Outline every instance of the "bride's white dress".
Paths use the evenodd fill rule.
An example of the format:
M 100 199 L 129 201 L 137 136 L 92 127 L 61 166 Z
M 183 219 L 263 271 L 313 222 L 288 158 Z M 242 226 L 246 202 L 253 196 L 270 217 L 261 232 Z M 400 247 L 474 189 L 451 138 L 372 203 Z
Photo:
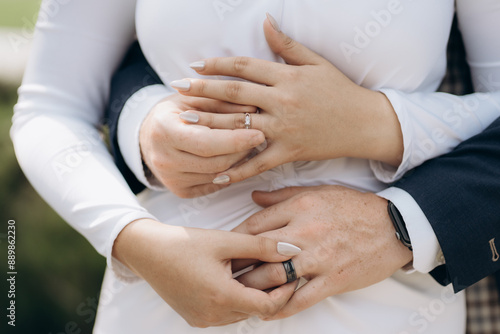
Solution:
M 48 202 L 109 259 L 94 333 L 337 333 L 461 333 L 465 327 L 464 296 L 437 284 L 427 273 L 435 264 L 436 247 L 420 247 L 428 244 L 422 234 L 414 237 L 415 273 L 398 272 L 390 278 L 368 288 L 328 298 L 311 308 L 284 320 L 265 322 L 255 319 L 224 327 L 201 329 L 191 328 L 143 281 L 135 277 L 111 257 L 111 247 L 116 236 L 125 225 L 138 218 L 152 217 L 171 225 L 230 230 L 259 209 L 249 196 L 253 190 L 273 190 L 288 186 L 338 184 L 366 191 L 379 192 L 390 182 L 421 162 L 447 152 L 459 142 L 481 131 L 500 114 L 495 105 L 500 99 L 498 91 L 464 98 L 435 93 L 445 71 L 446 44 L 455 8 L 455 0 L 410 0 L 312 1 L 286 0 L 221 0 L 209 1 L 111 0 L 104 2 L 89 0 L 83 2 L 57 2 L 58 8 L 41 17 L 35 39 L 33 57 L 27 69 L 15 115 L 12 135 L 20 163 L 31 182 Z M 99 125 L 111 75 L 134 36 L 134 24 L 145 55 L 164 82 L 196 76 L 187 64 L 207 57 L 240 55 L 280 61 L 268 48 L 262 29 L 266 11 L 274 15 L 283 31 L 329 60 L 356 83 L 385 93 L 397 112 L 404 135 L 405 152 L 401 166 L 394 170 L 377 162 L 346 158 L 326 161 L 289 163 L 205 197 L 193 199 L 180 199 L 167 191 L 148 189 L 135 198 L 120 177 L 95 129 Z M 472 1 L 460 0 L 457 4 L 474 79 L 478 90 L 494 91 L 480 80 L 489 75 L 500 76 L 500 51 L 488 38 L 496 21 L 498 6 L 486 0 Z M 125 159 L 143 181 L 137 138 L 139 125 L 151 105 L 173 92 L 161 86 L 144 88 L 126 108 L 120 120 L 119 135 Z M 409 232 L 430 229 L 412 225 Z

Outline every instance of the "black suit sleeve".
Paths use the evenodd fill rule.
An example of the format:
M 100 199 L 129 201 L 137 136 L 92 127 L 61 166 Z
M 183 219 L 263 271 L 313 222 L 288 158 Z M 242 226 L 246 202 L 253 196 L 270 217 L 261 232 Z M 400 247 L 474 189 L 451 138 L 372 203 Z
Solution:
M 500 250 L 500 117 L 483 132 L 457 146 L 455 150 L 446 155 L 427 162 L 409 173 L 394 185 L 412 195 L 427 217 L 439 241 L 445 258 L 446 264 L 435 269 L 431 274 L 441 284 L 452 283 L 455 291 L 457 292 L 500 270 L 500 261 L 494 249 Z
M 112 78 L 109 102 L 105 114 L 105 122 L 108 126 L 111 151 L 115 160 L 116 165 L 124 177 L 132 191 L 137 194 L 146 187 L 135 177 L 133 173 L 126 164 L 119 148 L 117 138 L 118 120 L 124 106 L 128 99 L 135 93 L 142 88 L 150 85 L 159 84 L 163 84 L 159 77 L 150 66 L 143 54 L 140 48 L 139 43 L 135 42 L 131 47 L 128 52 L 119 68 Z

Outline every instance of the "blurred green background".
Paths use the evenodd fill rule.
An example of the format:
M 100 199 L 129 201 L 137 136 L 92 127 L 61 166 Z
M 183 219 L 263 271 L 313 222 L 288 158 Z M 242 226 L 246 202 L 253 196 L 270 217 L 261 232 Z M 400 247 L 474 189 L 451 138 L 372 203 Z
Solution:
M 0 292 L 2 303 L 2 321 L 0 333 L 53 333 L 91 333 L 94 320 L 94 311 L 106 260 L 95 252 L 89 243 L 58 216 L 36 193 L 25 178 L 17 163 L 9 135 L 13 106 L 16 102 L 19 82 L 11 79 L 7 80 L 7 72 L 0 69 L 0 185 L 0 210 L 2 217 L 0 236 L 0 245 L 2 261 L 2 288 Z M 0 0 L 0 34 L 25 30 L 31 31 L 41 0 Z M 6 308 L 8 307 L 7 292 L 7 224 L 9 219 L 16 220 L 16 327 L 7 326 Z M 13 51 L 3 45 L 0 49 L 0 60 L 5 62 L 4 54 Z

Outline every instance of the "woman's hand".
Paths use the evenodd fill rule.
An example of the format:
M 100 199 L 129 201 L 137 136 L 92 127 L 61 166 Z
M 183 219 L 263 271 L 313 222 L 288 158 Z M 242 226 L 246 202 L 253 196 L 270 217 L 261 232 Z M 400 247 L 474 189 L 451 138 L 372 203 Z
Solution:
M 183 95 L 207 97 L 239 104 L 258 106 L 262 111 L 259 115 L 251 115 L 251 128 L 262 130 L 268 142 L 268 148 L 246 163 L 220 174 L 229 176 L 231 182 L 237 182 L 286 162 L 321 160 L 342 157 L 358 157 L 383 161 L 393 165 L 399 165 L 403 149 L 400 126 L 396 115 L 390 103 L 382 93 L 369 90 L 355 84 L 328 61 L 274 28 L 268 19 L 264 24 L 264 30 L 269 45 L 273 51 L 284 59 L 288 64 L 283 64 L 243 57 L 207 59 L 190 65 L 201 75 L 221 75 L 241 78 L 252 82 L 193 79 L 186 79 L 170 83 Z M 200 124 L 213 128 L 232 129 L 244 129 L 245 115 L 224 115 L 197 113 Z
M 251 149 L 259 145 L 265 140 L 263 134 L 257 130 L 248 131 L 240 130 L 233 131 L 229 130 L 210 129 L 201 125 L 188 125 L 178 117 L 180 113 L 191 110 L 226 113 L 251 113 L 256 111 L 255 107 L 243 106 L 205 98 L 189 97 L 175 93 L 156 105 L 142 124 L 140 132 L 140 142 L 142 157 L 146 164 L 158 181 L 179 197 L 186 198 L 203 196 L 220 189 L 225 185 L 214 185 L 212 181 L 217 173 L 224 171 L 243 159 L 250 153 Z
M 387 201 L 373 194 L 360 192 L 339 186 L 318 186 L 320 187 L 287 188 L 270 193 L 254 192 L 254 199 L 258 204 L 270 207 L 253 215 L 233 231 L 261 236 L 294 244 L 302 249 L 301 253 L 292 259 L 298 276 L 306 278 L 308 283 L 296 291 L 288 303 L 273 319 L 288 317 L 314 305 L 329 296 L 359 289 L 372 285 L 387 278 L 412 260 L 412 252 L 396 238 L 395 231 L 387 212 Z M 237 278 L 246 286 L 263 289 L 279 286 L 286 282 L 286 275 L 282 264 L 266 263 Z M 234 264 L 235 270 L 248 266 L 250 262 L 237 260 Z M 280 287 L 272 291 L 280 291 Z
M 277 242 L 270 239 L 225 231 L 207 230 L 169 226 L 149 219 L 143 219 L 129 224 L 119 235 L 114 244 L 113 255 L 138 275 L 146 280 L 165 301 L 192 326 L 198 327 L 219 326 L 243 320 L 250 316 L 269 317 L 277 313 L 286 303 L 294 292 L 297 283 L 286 284 L 282 289 L 268 293 L 245 286 L 232 278 L 231 260 L 239 258 L 257 259 L 268 262 L 281 262 L 290 258 L 277 253 Z

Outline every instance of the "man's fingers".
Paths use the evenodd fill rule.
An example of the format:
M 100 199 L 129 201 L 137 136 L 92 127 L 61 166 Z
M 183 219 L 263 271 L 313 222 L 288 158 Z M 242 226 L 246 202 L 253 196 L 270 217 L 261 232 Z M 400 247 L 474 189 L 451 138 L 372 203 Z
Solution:
M 211 58 L 195 63 L 197 66 L 192 67 L 200 74 L 205 75 L 219 75 L 236 77 L 250 81 L 267 85 L 273 85 L 280 80 L 279 71 L 284 68 L 283 64 L 268 61 L 249 57 L 222 57 L 218 58 Z
M 210 157 L 201 157 L 187 152 L 177 151 L 175 156 L 165 157 L 154 159 L 154 171 L 160 171 L 164 170 L 167 172 L 183 170 L 181 171 L 187 175 L 179 179 L 179 182 L 194 184 L 200 184 L 211 183 L 216 175 L 221 171 L 226 170 L 232 166 L 245 159 L 248 155 L 252 153 L 252 150 L 248 150 L 229 154 Z M 156 176 L 161 178 L 162 174 Z
M 324 62 L 324 58 L 323 58 L 300 43 L 292 39 L 282 32 L 276 30 L 271 22 L 272 18 L 268 17 L 264 23 L 264 31 L 266 39 L 272 51 L 284 59 L 286 63 L 293 65 L 316 65 Z
M 184 95 L 210 98 L 242 105 L 250 105 L 259 107 L 263 109 L 267 109 L 275 99 L 273 98 L 271 88 L 257 84 L 249 82 L 226 80 L 194 79 L 184 79 L 171 82 L 170 85 L 180 93 Z
M 180 150 L 194 154 L 203 157 L 211 157 L 219 155 L 225 155 L 249 150 L 256 147 L 265 141 L 264 135 L 261 131 L 253 129 L 241 129 L 237 130 L 217 129 L 211 129 L 205 126 L 191 125 L 186 125 L 186 129 L 181 135 L 171 138 L 173 142 L 173 146 Z
M 278 205 L 263 210 L 254 214 L 232 230 L 234 232 L 242 233 L 246 234 L 255 235 L 263 233 L 269 231 L 273 231 L 281 228 L 287 225 L 292 217 L 291 216 L 291 212 L 283 206 Z
M 269 122 L 268 119 L 269 115 L 264 114 L 248 113 L 248 117 L 245 113 L 236 113 L 228 114 L 212 113 L 192 110 L 194 111 L 187 111 L 178 115 L 186 124 L 193 124 L 202 125 L 212 129 L 246 129 L 247 123 L 247 116 L 249 123 L 249 129 L 255 129 L 260 130 L 266 133 L 264 130 Z
M 233 261 L 232 259 L 231 267 L 233 274 L 237 273 L 242 270 L 251 266 L 254 265 L 261 263 L 261 261 L 253 259 L 234 259 Z
M 284 201 L 300 193 L 307 191 L 313 190 L 315 187 L 289 187 L 270 192 L 258 191 L 252 192 L 252 198 L 256 204 L 265 208 L 276 204 Z
M 315 277 L 295 292 L 286 305 L 274 316 L 266 319 L 267 320 L 276 320 L 286 318 L 298 313 L 322 301 L 326 297 L 322 294 L 325 288 L 325 278 L 319 277 Z M 281 286 L 274 291 L 282 289 Z M 286 290 L 281 293 L 287 293 L 287 290 Z
M 242 105 L 225 102 L 223 101 L 206 98 L 191 97 L 190 104 L 191 108 L 203 111 L 217 113 L 255 113 L 258 109 L 254 106 Z
M 285 284 L 287 280 L 286 272 L 282 263 L 264 263 L 256 268 L 236 278 L 238 281 L 247 287 L 256 288 L 254 289 L 264 290 L 276 287 Z M 296 257 L 293 262 L 298 278 L 306 274 L 304 273 L 301 265 L 300 258 Z

